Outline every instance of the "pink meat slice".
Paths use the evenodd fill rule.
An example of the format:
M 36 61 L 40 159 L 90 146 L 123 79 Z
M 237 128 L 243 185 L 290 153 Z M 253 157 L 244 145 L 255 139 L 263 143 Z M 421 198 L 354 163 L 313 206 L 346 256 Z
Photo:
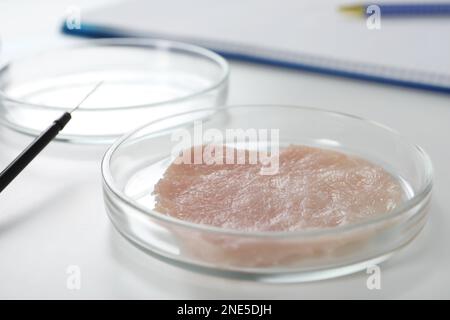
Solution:
M 225 158 L 222 164 L 171 164 L 160 181 L 155 186 L 154 193 L 156 201 L 155 210 L 170 216 L 195 223 L 245 231 L 289 231 L 312 228 L 325 228 L 357 222 L 374 215 L 384 214 L 395 208 L 401 200 L 403 195 L 402 189 L 398 181 L 384 169 L 361 158 L 330 150 L 303 146 L 289 146 L 279 152 L 279 172 L 273 175 L 260 175 L 262 164 L 226 164 Z M 251 152 L 245 150 L 247 160 Z

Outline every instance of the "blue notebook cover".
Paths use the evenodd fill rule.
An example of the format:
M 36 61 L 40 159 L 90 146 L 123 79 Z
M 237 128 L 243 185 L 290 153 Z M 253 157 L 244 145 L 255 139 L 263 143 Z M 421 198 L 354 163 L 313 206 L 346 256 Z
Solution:
M 441 71 L 450 72 L 450 43 L 443 42 L 439 34 L 450 31 L 450 23 L 441 19 L 429 21 L 420 27 L 421 21 L 385 22 L 381 30 L 368 30 L 364 18 L 344 17 L 337 12 L 338 0 L 332 6 L 301 6 L 295 1 L 282 2 L 284 6 L 274 13 L 271 6 L 276 4 L 275 0 L 249 0 L 244 3 L 236 0 L 230 0 L 217 6 L 206 0 L 193 0 L 188 2 L 176 0 L 168 0 L 164 2 L 135 0 L 98 10 L 81 17 L 81 24 L 77 28 L 65 21 L 62 29 L 65 34 L 94 38 L 113 37 L 132 37 L 136 36 L 168 39 L 188 42 L 209 48 L 228 58 L 335 76 L 450 94 L 450 74 Z M 313 20 L 316 14 L 321 14 L 326 23 Z M 429 50 L 429 46 L 434 46 L 434 50 Z M 259 13 L 255 18 L 255 10 Z

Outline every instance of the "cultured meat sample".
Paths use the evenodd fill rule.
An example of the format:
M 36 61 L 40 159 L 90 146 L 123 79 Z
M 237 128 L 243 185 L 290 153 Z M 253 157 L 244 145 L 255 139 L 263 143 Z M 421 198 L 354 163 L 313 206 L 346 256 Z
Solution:
M 254 164 L 227 163 L 225 159 L 227 152 L 232 151 L 238 153 L 236 149 L 225 148 L 223 154 L 224 159 L 223 164 L 208 164 L 202 163 L 184 164 L 172 163 L 154 189 L 156 203 L 155 210 L 169 216 L 199 224 L 244 231 L 291 231 L 315 228 L 328 228 L 353 223 L 375 215 L 384 214 L 394 209 L 401 200 L 403 195 L 399 182 L 384 169 L 361 158 L 330 150 L 303 146 L 289 146 L 279 152 L 279 168 L 277 173 L 272 175 L 261 175 L 261 162 Z M 244 151 L 243 155 L 248 159 L 254 151 Z

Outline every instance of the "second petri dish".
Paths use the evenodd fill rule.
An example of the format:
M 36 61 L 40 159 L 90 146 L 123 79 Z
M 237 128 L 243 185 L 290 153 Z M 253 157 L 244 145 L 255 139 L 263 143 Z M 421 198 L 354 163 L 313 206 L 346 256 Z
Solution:
M 102 39 L 85 41 L 77 45 L 50 51 L 25 59 L 8 63 L 0 69 L 0 120 L 9 127 L 26 134 L 37 135 L 65 111 L 71 110 L 96 83 L 103 81 L 101 86 L 82 106 L 74 115 L 74 119 L 57 138 L 60 140 L 79 143 L 111 143 L 119 136 L 147 122 L 196 109 L 215 107 L 226 103 L 228 80 L 228 64 L 222 57 L 206 49 L 187 44 L 162 40 L 134 39 Z

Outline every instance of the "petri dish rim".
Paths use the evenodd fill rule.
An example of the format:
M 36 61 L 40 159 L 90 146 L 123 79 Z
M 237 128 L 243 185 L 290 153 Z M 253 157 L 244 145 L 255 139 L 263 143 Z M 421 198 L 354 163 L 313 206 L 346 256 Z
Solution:
M 411 209 L 418 205 L 430 195 L 433 185 L 433 166 L 430 158 L 423 148 L 411 142 L 405 137 L 393 129 L 383 124 L 354 115 L 341 112 L 311 107 L 288 105 L 241 105 L 223 106 L 216 109 L 215 112 L 222 112 L 231 110 L 235 108 L 288 108 L 299 109 L 326 114 L 338 117 L 350 118 L 377 127 L 386 131 L 400 139 L 411 146 L 420 155 L 425 173 L 426 181 L 415 194 L 389 213 L 369 218 L 363 221 L 347 225 L 324 229 L 316 229 L 293 231 L 243 231 L 193 223 L 162 214 L 154 210 L 145 207 L 126 195 L 115 187 L 113 178 L 110 172 L 110 160 L 116 150 L 126 141 L 141 130 L 162 121 L 172 118 L 199 112 L 212 111 L 209 109 L 199 109 L 159 119 L 148 123 L 138 128 L 118 139 L 106 152 L 102 160 L 101 166 L 103 182 L 104 186 L 122 201 L 132 207 L 145 216 L 157 219 L 161 221 L 196 231 L 202 231 L 224 235 L 244 237 L 245 238 L 288 238 L 292 237 L 301 238 L 310 238 L 349 232 L 358 230 L 393 219 L 406 213 Z
M 220 55 L 208 49 L 188 43 L 154 38 L 147 38 L 128 37 L 124 38 L 111 38 L 87 40 L 83 40 L 79 43 L 70 45 L 60 46 L 50 50 L 44 50 L 31 56 L 15 59 L 8 61 L 2 66 L 0 64 L 0 74 L 15 64 L 38 58 L 43 55 L 53 53 L 63 52 L 67 50 L 89 48 L 97 46 L 139 46 L 153 48 L 156 50 L 173 51 L 177 51 L 191 54 L 208 59 L 218 65 L 221 70 L 221 74 L 220 79 L 213 84 L 199 91 L 180 97 L 164 101 L 135 105 L 114 107 L 80 108 L 83 112 L 116 111 L 132 109 L 137 109 L 157 107 L 181 102 L 203 95 L 220 87 L 228 81 L 230 70 L 228 62 Z M 32 103 L 12 97 L 0 89 L 0 100 L 3 100 L 14 103 L 24 105 L 31 108 L 40 109 L 56 110 L 59 111 L 72 109 L 69 107 Z

